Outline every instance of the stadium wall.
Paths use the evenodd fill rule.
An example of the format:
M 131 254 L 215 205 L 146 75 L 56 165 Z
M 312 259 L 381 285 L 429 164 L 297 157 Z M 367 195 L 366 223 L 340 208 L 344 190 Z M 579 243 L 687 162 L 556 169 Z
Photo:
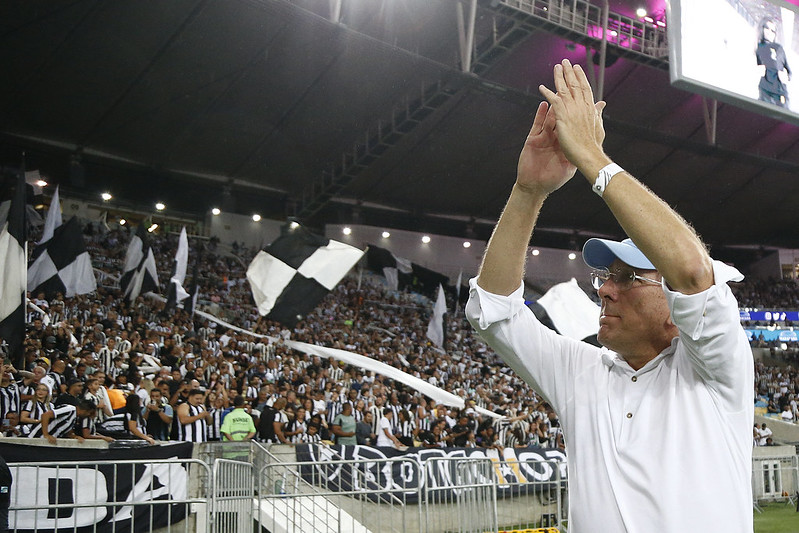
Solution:
M 755 423 L 759 426 L 765 423 L 773 432 L 773 437 L 774 441 L 789 444 L 794 444 L 799 445 L 799 425 L 794 423 L 786 422 L 776 418 L 767 417 L 760 415 L 755 415 Z

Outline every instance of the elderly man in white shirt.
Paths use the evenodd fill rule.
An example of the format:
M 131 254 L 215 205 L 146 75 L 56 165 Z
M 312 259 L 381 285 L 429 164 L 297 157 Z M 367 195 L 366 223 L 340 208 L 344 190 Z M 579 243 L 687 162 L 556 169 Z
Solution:
M 602 102 L 594 104 L 592 91 L 583 70 L 565 61 L 555 67 L 555 93 L 541 86 L 546 101 L 540 105 L 519 160 L 516 183 L 490 242 L 478 278 L 471 280 L 467 315 L 471 323 L 514 370 L 548 400 L 559 416 L 566 441 L 570 484 L 570 532 L 597 532 L 668 532 L 697 531 L 752 532 L 751 445 L 753 358 L 727 281 L 743 279 L 735 269 L 712 260 L 694 231 L 665 203 L 603 153 Z M 622 242 L 591 238 L 582 252 L 587 264 L 596 269 L 591 278 L 602 302 L 598 339 L 603 349 L 560 336 L 540 324 L 524 304 L 522 280 L 527 247 L 541 206 L 548 195 L 570 180 L 578 168 L 631 238 Z

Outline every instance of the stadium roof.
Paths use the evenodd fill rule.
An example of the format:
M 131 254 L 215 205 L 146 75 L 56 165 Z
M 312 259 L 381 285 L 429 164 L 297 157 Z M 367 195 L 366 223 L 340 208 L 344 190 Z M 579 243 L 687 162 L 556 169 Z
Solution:
M 158 200 L 183 211 L 204 213 L 213 207 L 280 218 L 290 214 L 311 225 L 356 222 L 486 239 L 512 185 L 518 153 L 540 99 L 536 86 L 551 83 L 551 66 L 564 57 L 584 64 L 597 42 L 507 8 L 505 0 L 478 0 L 473 41 L 476 53 L 469 73 L 463 71 L 459 45 L 458 12 L 469 27 L 470 2 L 453 0 L 342 0 L 340 13 L 331 12 L 330 0 L 174 0 L 169 2 L 16 1 L 0 5 L 0 64 L 5 79 L 0 89 L 0 157 L 5 166 L 18 164 L 20 152 L 26 150 L 28 168 L 38 168 L 73 194 L 98 194 L 104 190 L 148 204 Z M 745 262 L 740 252 L 766 247 L 799 247 L 799 128 L 719 102 L 715 144 L 708 143 L 703 97 L 670 87 L 666 58 L 609 48 L 616 60 L 605 69 L 607 152 L 690 220 L 719 257 Z M 620 227 L 582 179 L 575 179 L 550 198 L 542 213 L 534 243 L 543 246 L 571 246 L 595 235 L 622 236 Z M 634 17 L 634 9 L 645 3 L 651 12 L 662 16 L 663 0 L 638 1 L 611 1 L 610 11 Z

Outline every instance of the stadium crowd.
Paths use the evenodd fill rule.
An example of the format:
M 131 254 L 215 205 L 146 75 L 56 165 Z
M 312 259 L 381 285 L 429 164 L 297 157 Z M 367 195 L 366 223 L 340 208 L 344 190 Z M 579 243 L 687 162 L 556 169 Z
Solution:
M 30 310 L 23 368 L 14 368 L 6 358 L 0 383 L 0 430 L 4 435 L 36 438 L 125 439 L 202 441 L 256 439 L 268 442 L 297 443 L 332 440 L 344 444 L 443 447 L 522 447 L 531 445 L 565 449 L 556 414 L 475 335 L 461 314 L 447 320 L 446 350 L 437 350 L 426 337 L 430 303 L 418 294 L 388 290 L 382 277 L 365 273 L 347 278 L 292 330 L 257 316 L 246 280 L 246 268 L 256 251 L 234 243 L 229 249 L 212 240 L 204 243 L 198 273 L 202 308 L 242 329 L 277 339 L 269 341 L 177 309 L 167 310 L 163 301 L 145 296 L 128 303 L 113 285 L 121 270 L 129 237 L 125 230 L 97 231 L 89 225 L 85 237 L 100 283 L 96 293 L 70 298 L 32 294 L 29 299 L 46 314 Z M 287 348 L 287 339 L 351 351 L 382 361 L 463 398 L 466 408 L 458 410 L 435 402 L 403 384 L 332 359 L 321 359 Z M 757 363 L 754 397 L 767 397 L 770 411 L 777 410 L 785 421 L 796 421 L 799 374 L 791 367 L 770 367 Z M 177 239 L 173 236 L 151 236 L 161 282 L 169 279 Z M 797 308 L 799 301 L 784 288 L 774 292 L 756 282 L 751 288 L 737 287 L 738 295 L 772 293 Z M 494 411 L 501 419 L 477 413 L 475 406 Z

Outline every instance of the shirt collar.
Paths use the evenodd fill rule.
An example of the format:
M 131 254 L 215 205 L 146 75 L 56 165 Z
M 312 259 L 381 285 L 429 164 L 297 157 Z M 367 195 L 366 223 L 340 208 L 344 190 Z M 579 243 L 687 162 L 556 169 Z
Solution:
M 674 354 L 679 337 L 674 337 L 670 345 L 654 358 L 647 363 L 644 367 L 636 371 L 632 369 L 624 358 L 617 353 L 603 347 L 601 356 L 603 364 L 612 369 L 615 365 L 624 372 L 640 374 L 648 372 L 654 369 L 666 358 Z

